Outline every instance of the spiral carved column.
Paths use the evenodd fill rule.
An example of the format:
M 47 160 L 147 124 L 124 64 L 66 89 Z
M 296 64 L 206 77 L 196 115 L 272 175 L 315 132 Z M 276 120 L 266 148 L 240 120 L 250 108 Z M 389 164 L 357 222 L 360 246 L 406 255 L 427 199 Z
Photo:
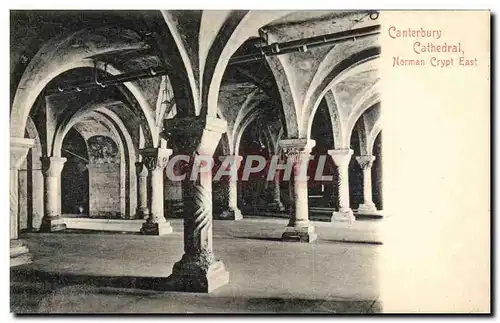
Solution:
M 363 172 L 363 194 L 364 200 L 363 204 L 360 204 L 358 208 L 358 213 L 363 214 L 372 214 L 377 211 L 377 210 L 372 198 L 372 188 L 371 171 L 373 163 L 376 157 L 371 155 L 365 155 L 363 156 L 357 156 L 355 157 L 361 168 Z
M 44 178 L 44 215 L 40 230 L 43 232 L 51 232 L 60 231 L 66 229 L 66 225 L 64 223 L 62 218 L 60 217 L 61 213 L 60 204 L 61 206 L 61 189 L 60 185 L 61 181 L 61 174 L 66 158 L 58 157 L 41 157 L 42 165 L 42 171 Z
M 278 212 L 282 212 L 286 209 L 285 208 L 281 200 L 281 193 L 280 184 L 281 180 L 278 172 L 276 172 L 276 173 L 273 180 L 270 184 L 271 185 L 271 189 L 270 193 L 271 193 L 269 205 L 268 206 L 274 211 Z
M 314 231 L 314 228 L 309 221 L 307 167 L 309 161 L 310 151 L 315 144 L 314 140 L 298 139 L 281 140 L 279 144 L 282 148 L 288 163 L 293 165 L 293 169 L 289 183 L 290 187 L 291 208 L 290 209 L 290 220 L 285 232 L 283 233 L 282 238 L 285 241 L 312 242 L 317 239 L 317 235 Z
M 172 153 L 172 149 L 158 148 L 148 149 L 144 149 L 140 152 L 143 156 L 143 160 L 149 171 L 150 176 L 151 192 L 150 205 L 149 209 L 150 213 L 148 218 L 141 228 L 141 233 L 148 235 L 163 235 L 172 233 L 172 228 L 169 222 L 166 221 L 164 211 L 164 201 L 163 172 L 168 163 L 169 157 Z
M 331 220 L 334 221 L 345 221 L 354 222 L 355 220 L 352 209 L 350 207 L 349 182 L 349 176 L 348 167 L 352 156 L 353 150 L 349 149 L 337 149 L 335 150 L 328 150 L 328 154 L 330 154 L 337 169 L 337 182 L 335 186 L 337 199 L 336 203 L 337 205 L 337 211 L 333 212 Z
M 10 208 L 10 266 L 16 266 L 32 262 L 28 247 L 19 238 L 19 225 L 18 221 L 19 213 L 19 198 L 18 200 L 19 188 L 18 175 L 20 167 L 27 155 L 29 150 L 34 145 L 34 140 L 25 138 L 10 138 Z
M 138 192 L 137 199 L 136 219 L 146 219 L 149 217 L 148 198 L 148 186 L 147 188 L 148 183 L 147 179 L 148 175 L 148 170 L 146 166 L 143 162 L 136 162 L 135 164 L 136 168 L 136 172 L 138 185 L 137 194 Z
M 220 219 L 227 220 L 239 220 L 243 219 L 242 213 L 238 207 L 237 177 L 237 171 L 240 165 L 242 160 L 242 156 L 232 155 L 222 156 L 219 158 L 222 162 L 221 166 L 230 171 L 230 173 L 227 178 L 223 180 L 222 185 L 222 192 L 223 196 L 222 211 L 220 215 Z
M 177 118 L 165 120 L 165 132 L 162 134 L 168 138 L 174 149 L 174 155 L 190 155 L 190 161 L 185 168 L 186 178 L 183 182 L 184 218 L 184 255 L 173 267 L 172 274 L 169 278 L 171 286 L 174 290 L 193 292 L 209 292 L 229 282 L 229 274 L 226 270 L 224 264 L 216 259 L 214 255 L 212 241 L 212 176 L 211 169 L 200 173 L 195 180 L 191 180 L 191 173 L 200 171 L 200 164 L 196 162 L 198 155 L 207 158 L 211 158 L 226 127 L 226 123 L 220 119 L 209 117 L 192 117 L 190 118 Z

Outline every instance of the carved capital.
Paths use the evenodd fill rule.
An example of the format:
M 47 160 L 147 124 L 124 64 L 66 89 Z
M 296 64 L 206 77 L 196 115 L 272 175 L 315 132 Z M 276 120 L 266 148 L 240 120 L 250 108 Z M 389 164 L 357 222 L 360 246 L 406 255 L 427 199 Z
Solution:
M 328 154 L 332 157 L 334 163 L 337 167 L 341 167 L 348 166 L 351 159 L 353 153 L 353 149 L 336 149 L 334 150 L 328 150 Z
M 143 157 L 143 163 L 145 164 L 149 171 L 160 170 L 164 169 L 168 163 L 169 158 L 172 153 L 172 149 L 158 148 L 149 148 L 141 150 L 141 153 Z
M 135 163 L 136 171 L 136 175 L 140 177 L 147 177 L 148 175 L 148 170 L 146 165 L 142 162 L 137 162 Z
M 26 157 L 30 148 L 34 145 L 34 139 L 25 138 L 21 138 L 11 137 L 10 140 L 10 169 L 19 169 L 22 163 Z
M 279 145 L 282 149 L 282 151 L 287 160 L 292 160 L 293 163 L 300 163 L 303 161 L 308 161 L 309 159 L 310 153 L 312 149 L 315 145 L 315 141 L 307 139 L 287 139 L 279 141 Z
M 212 117 L 190 117 L 188 118 L 180 118 L 168 119 L 164 121 L 164 129 L 161 136 L 167 139 L 171 144 L 176 154 L 184 154 L 193 155 L 195 154 L 212 156 L 219 142 L 221 136 L 226 130 L 227 124 L 224 120 Z
M 376 157 L 371 155 L 364 155 L 360 156 L 357 156 L 355 157 L 357 161 L 362 169 L 363 170 L 367 170 L 371 168 Z
M 65 163 L 67 159 L 62 157 L 41 157 L 42 168 L 42 172 L 45 177 L 59 177 L 63 168 L 64 164 Z

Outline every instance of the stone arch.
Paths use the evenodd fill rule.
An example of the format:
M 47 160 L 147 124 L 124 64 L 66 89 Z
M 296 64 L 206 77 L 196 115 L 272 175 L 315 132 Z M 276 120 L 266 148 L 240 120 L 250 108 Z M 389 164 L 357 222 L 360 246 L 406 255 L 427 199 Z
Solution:
M 189 54 L 183 43 L 183 37 L 177 26 L 177 22 L 171 11 L 161 10 L 163 19 L 169 30 L 162 33 L 172 44 L 175 44 L 176 55 L 172 57 L 178 56 L 181 58 L 177 60 L 182 69 L 182 75 L 184 75 L 190 91 L 186 98 L 189 102 L 185 102 L 189 108 L 185 111 L 189 114 L 198 115 L 200 110 L 199 89 L 199 79 L 198 75 L 195 75 Z M 165 56 L 166 48 L 162 48 L 161 53 Z M 161 46 L 163 40 L 158 39 L 157 43 Z M 163 30 L 163 26 L 159 23 L 160 30 Z
M 344 118 L 343 114 L 337 103 L 334 95 L 331 91 L 327 91 L 324 96 L 325 101 L 328 108 L 329 115 L 332 126 L 333 137 L 334 147 L 336 149 L 344 148 L 346 144 L 343 139 L 345 131 L 345 126 L 342 121 Z M 319 102 L 313 112 L 311 121 L 308 128 L 308 136 L 310 136 L 312 126 L 317 109 L 319 106 Z
M 108 26 L 90 30 L 86 29 L 56 37 L 45 43 L 30 61 L 19 82 L 11 107 L 11 136 L 22 137 L 29 112 L 38 97 L 49 82 L 59 75 L 69 70 L 81 67 L 93 67 L 94 65 L 90 57 L 108 52 L 144 48 L 145 44 L 137 33 L 132 30 Z
M 310 129 L 313 117 L 321 100 L 330 89 L 337 83 L 350 76 L 369 69 L 374 69 L 374 65 L 378 63 L 378 59 L 380 55 L 380 47 L 375 47 L 368 48 L 362 51 L 352 53 L 349 57 L 337 63 L 321 81 L 316 87 L 309 89 L 305 99 L 302 122 L 300 126 L 299 133 L 300 135 L 308 138 L 310 135 Z M 357 49 L 355 46 L 353 50 Z
M 355 105 L 348 119 L 346 126 L 345 138 L 344 141 L 349 144 L 352 133 L 355 124 L 365 111 L 374 106 L 375 104 L 380 103 L 379 82 L 376 82 L 358 101 Z
M 382 125 L 380 119 L 375 123 L 375 124 L 372 130 L 367 137 L 367 154 L 372 155 L 373 153 L 373 148 L 376 140 L 382 129 Z
M 132 219 L 137 205 L 137 186 L 135 166 L 135 162 L 138 161 L 138 153 L 139 155 L 138 145 L 134 144 L 131 135 L 120 118 L 113 112 L 106 108 L 99 108 L 95 110 L 95 112 L 103 115 L 113 125 L 117 132 L 124 147 L 124 155 L 126 171 L 125 174 L 125 215 Z
M 235 154 L 240 154 L 240 145 L 242 136 L 246 129 L 251 123 L 257 119 L 258 115 L 258 104 L 254 104 L 252 108 L 245 116 L 245 117 L 240 124 L 240 127 L 235 131 L 234 148 Z
M 245 41 L 254 36 L 257 31 L 263 26 L 274 20 L 287 14 L 289 12 L 276 10 L 262 11 L 257 10 L 249 11 L 238 10 L 240 11 L 231 11 L 221 27 L 208 52 L 207 61 L 203 69 L 202 111 L 205 107 L 207 115 L 214 115 L 217 107 L 220 84 L 230 58 Z
M 279 93 L 284 116 L 285 126 L 284 132 L 285 131 L 287 138 L 297 138 L 300 136 L 299 125 L 296 106 L 298 105 L 297 99 L 294 94 L 296 92 L 292 90 L 290 82 L 289 83 L 290 78 L 287 72 L 288 69 L 283 66 L 284 60 L 278 56 L 268 56 L 266 59 L 275 78 Z
M 355 147 L 351 147 L 354 151 L 354 155 L 369 155 L 368 142 L 367 134 L 365 125 L 364 124 L 364 118 L 362 115 L 355 124 L 352 132 L 356 132 L 359 145 L 359 149 L 358 151 Z

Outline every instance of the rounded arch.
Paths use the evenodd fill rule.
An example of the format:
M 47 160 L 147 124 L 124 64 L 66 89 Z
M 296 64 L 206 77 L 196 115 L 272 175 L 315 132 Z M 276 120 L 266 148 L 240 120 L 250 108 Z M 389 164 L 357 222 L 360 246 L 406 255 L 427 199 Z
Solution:
M 316 87 L 309 89 L 306 97 L 302 114 L 302 122 L 300 126 L 299 133 L 302 136 L 309 138 L 310 134 L 310 129 L 314 115 L 318 107 L 321 100 L 325 95 L 336 83 L 340 82 L 350 76 L 364 71 L 376 69 L 380 55 L 380 47 L 377 46 L 368 48 L 362 51 L 352 53 L 349 57 L 339 62 L 335 65 Z M 357 47 L 353 47 L 352 50 L 357 50 Z
M 354 126 L 358 120 L 363 114 L 367 110 L 380 102 L 379 86 L 379 82 L 376 82 L 357 102 L 354 107 L 349 117 L 346 125 L 345 142 L 349 144 L 352 133 Z
M 112 75 L 122 74 L 120 71 L 108 64 L 96 64 L 90 57 L 108 52 L 144 48 L 145 44 L 137 33 L 131 30 L 109 26 L 90 30 L 86 29 L 56 37 L 44 44 L 30 62 L 25 70 L 17 87 L 11 107 L 11 136 L 22 136 L 27 118 L 36 100 L 50 81 L 69 70 L 87 67 L 91 68 L 95 67 Z M 138 86 L 132 82 L 128 82 L 124 85 L 136 99 L 149 125 L 153 127 L 154 121 L 152 111 Z M 152 134 L 152 141 L 158 140 L 157 135 Z
M 299 122 L 296 110 L 297 103 L 297 99 L 294 94 L 296 92 L 292 90 L 290 82 L 289 83 L 290 78 L 287 71 L 288 69 L 284 67 L 284 60 L 278 56 L 267 56 L 266 59 L 274 76 L 275 80 L 278 85 L 278 91 L 280 96 L 282 108 L 284 116 L 284 131 L 287 138 L 298 138 L 300 134 Z
M 60 153 L 62 146 L 64 138 L 70 129 L 94 110 L 100 107 L 117 103 L 119 101 L 111 100 L 107 100 L 99 102 L 90 102 L 85 105 L 71 114 L 66 116 L 67 117 L 60 121 L 55 131 L 54 136 L 51 140 L 52 140 L 52 148 L 50 152 L 50 156 L 60 156 Z
M 367 154 L 373 155 L 373 150 L 375 142 L 377 138 L 381 132 L 382 128 L 382 124 L 379 118 L 375 124 L 372 130 L 369 134 L 367 138 Z
M 240 153 L 240 147 L 241 139 L 245 131 L 250 124 L 257 119 L 258 115 L 258 109 L 254 108 L 256 109 L 253 109 L 254 113 L 248 113 L 245 119 L 243 120 L 239 129 L 236 133 L 234 147 L 235 154 L 239 155 Z
M 144 48 L 145 44 L 136 32 L 126 29 L 108 26 L 91 30 L 85 29 L 51 39 L 42 46 L 28 64 L 17 86 L 11 108 L 11 126 L 12 136 L 21 137 L 28 115 L 35 101 L 42 91 L 50 81 L 62 73 L 75 68 L 81 67 L 83 61 L 88 61 L 93 66 L 88 57 L 112 51 Z
M 238 10 L 230 12 L 227 18 L 222 25 L 207 54 L 206 64 L 203 69 L 203 74 L 202 109 L 206 108 L 207 115 L 214 115 L 217 107 L 220 84 L 228 63 L 232 56 L 243 43 L 256 34 L 261 27 L 278 18 L 287 14 L 287 11 L 272 10 L 265 11 L 255 10 L 250 11 Z
M 240 109 L 237 115 L 232 128 L 232 137 L 236 137 L 235 136 L 242 122 L 250 112 L 251 113 L 262 100 L 262 97 L 258 89 L 257 89 L 249 94 L 248 95 Z

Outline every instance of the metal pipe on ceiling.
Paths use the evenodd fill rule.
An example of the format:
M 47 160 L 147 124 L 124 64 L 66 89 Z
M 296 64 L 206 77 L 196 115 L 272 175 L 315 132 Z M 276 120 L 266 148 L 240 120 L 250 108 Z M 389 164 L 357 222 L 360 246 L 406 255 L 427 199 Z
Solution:
M 142 79 L 146 79 L 166 75 L 167 71 L 162 67 L 155 67 L 146 69 L 102 78 L 100 80 L 96 78 L 94 81 L 90 81 L 81 83 L 71 83 L 63 85 L 60 85 L 48 91 L 50 95 L 51 94 L 62 93 L 81 92 L 81 91 L 93 88 L 104 88 L 111 85 L 134 81 Z
M 318 47 L 350 40 L 354 40 L 363 38 L 378 34 L 380 33 L 380 24 L 371 26 L 335 33 L 296 40 L 280 43 L 274 43 L 265 47 L 261 47 L 259 52 L 231 58 L 229 61 L 228 65 L 238 64 L 260 60 L 267 56 L 279 55 L 294 52 L 305 52 L 312 48 Z
M 279 43 L 274 43 L 266 46 L 260 47 L 258 52 L 230 58 L 228 65 L 234 65 L 261 60 L 267 56 L 272 56 L 285 54 L 295 52 L 305 52 L 312 48 L 323 46 L 346 41 L 359 39 L 375 35 L 380 33 L 380 24 L 366 27 L 344 31 L 335 33 Z M 166 75 L 168 71 L 162 67 L 155 67 L 123 74 L 105 77 L 99 80 L 96 78 L 93 82 L 88 82 L 60 85 L 48 91 L 50 94 L 79 92 L 89 89 L 99 87 L 104 88 L 111 85 Z

